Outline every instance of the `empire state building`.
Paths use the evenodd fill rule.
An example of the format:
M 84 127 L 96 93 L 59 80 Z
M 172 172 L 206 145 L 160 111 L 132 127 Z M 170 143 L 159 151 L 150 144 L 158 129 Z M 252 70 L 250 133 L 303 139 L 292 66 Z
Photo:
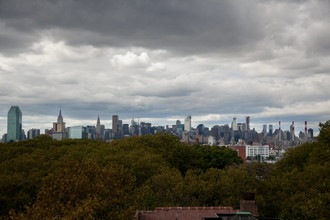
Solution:
M 65 122 L 63 122 L 63 118 L 61 113 L 61 109 L 59 112 L 59 114 L 57 120 L 57 122 L 54 122 L 53 125 L 53 139 L 59 140 L 63 140 L 61 139 L 66 138 L 65 131 Z

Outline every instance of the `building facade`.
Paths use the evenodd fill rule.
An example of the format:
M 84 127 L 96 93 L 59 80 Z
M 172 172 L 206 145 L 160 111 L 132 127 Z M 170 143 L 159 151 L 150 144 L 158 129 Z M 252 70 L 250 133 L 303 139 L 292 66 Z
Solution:
M 35 137 L 40 135 L 40 129 L 35 129 L 34 128 L 30 129 L 27 133 L 27 139 L 33 139 Z
M 69 128 L 69 138 L 72 139 L 86 139 L 88 138 L 88 134 L 86 130 L 86 127 L 80 126 L 73 126 Z
M 118 133 L 118 115 L 113 115 L 112 118 L 112 133 L 116 133 L 114 134 Z
M 7 136 L 6 141 L 9 142 L 14 142 L 22 140 L 22 113 L 19 107 L 20 106 L 11 106 L 10 110 L 8 111 L 7 128 Z
M 191 115 L 189 115 L 185 118 L 184 123 L 184 130 L 188 132 L 191 130 Z
M 269 145 L 256 146 L 246 145 L 246 157 L 255 157 L 259 155 L 260 155 L 261 158 L 265 158 L 269 157 Z
M 62 113 L 61 115 L 61 111 L 60 109 L 59 114 L 57 120 L 57 122 L 54 122 L 53 125 L 53 133 L 52 135 L 53 139 L 59 140 L 63 140 L 61 139 L 66 138 L 65 126 L 65 122 L 63 120 Z

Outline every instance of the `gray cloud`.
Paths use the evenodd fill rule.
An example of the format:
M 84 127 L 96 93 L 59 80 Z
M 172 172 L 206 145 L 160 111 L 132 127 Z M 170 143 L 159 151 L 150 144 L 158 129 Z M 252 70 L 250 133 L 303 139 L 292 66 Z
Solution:
M 146 1 L 76 1 L 72 0 L 54 1 L 3 1 L 0 10 L 2 20 L 9 26 L 15 30 L 25 34 L 33 34 L 47 33 L 57 40 L 66 37 L 67 42 L 74 45 L 78 43 L 83 44 L 103 45 L 115 47 L 128 46 L 138 46 L 150 48 L 157 48 L 161 47 L 188 53 L 207 52 L 212 48 L 216 48 L 229 51 L 240 50 L 254 43 L 263 37 L 262 21 L 259 19 L 255 1 L 210 1 L 206 3 L 199 1 Z
M 330 117 L 329 105 L 330 81 L 330 1 L 267 1 L 259 0 L 219 1 L 215 0 L 201 1 L 194 0 L 186 1 L 173 0 L 165 1 L 97 1 L 83 0 L 37 1 L 1 0 L 0 8 L 0 134 L 5 133 L 6 115 L 10 105 L 20 105 L 26 118 L 39 119 L 42 128 L 52 125 L 44 121 L 53 115 L 55 121 L 60 104 L 68 121 L 75 123 L 93 121 L 99 113 L 106 120 L 110 120 L 112 114 L 119 114 L 122 118 L 127 120 L 135 114 L 142 118 L 148 118 L 156 123 L 171 122 L 175 116 L 184 118 L 187 114 L 192 114 L 196 121 L 208 123 L 218 122 L 229 123 L 234 114 L 242 117 L 247 114 L 254 117 L 255 122 L 286 120 L 312 120 L 315 126 L 318 121 L 323 121 Z M 26 126 L 36 126 L 37 123 L 31 121 Z

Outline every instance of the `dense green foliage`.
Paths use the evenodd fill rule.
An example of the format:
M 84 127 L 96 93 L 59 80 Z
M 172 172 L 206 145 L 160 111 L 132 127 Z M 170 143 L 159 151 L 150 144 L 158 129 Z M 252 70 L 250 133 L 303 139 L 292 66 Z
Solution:
M 330 219 L 329 209 L 330 211 L 330 165 L 329 161 L 330 157 L 330 120 L 324 124 L 320 123 L 320 133 L 318 143 L 306 143 L 295 148 L 289 150 L 286 154 L 285 158 L 278 162 L 273 170 L 267 174 L 268 178 L 267 181 L 262 181 L 259 185 L 258 196 L 259 208 L 264 212 L 261 214 L 268 216 L 278 216 L 284 219 Z
M 166 133 L 160 133 L 153 136 L 149 135 L 113 141 L 110 145 L 100 141 L 82 140 L 71 140 L 55 141 L 44 135 L 31 140 L 14 143 L 0 144 L 0 215 L 18 219 L 131 219 L 136 209 L 149 210 L 159 206 L 231 206 L 238 210 L 242 192 L 255 192 L 260 215 L 265 217 L 280 217 L 284 219 L 329 219 L 330 201 L 329 178 L 330 121 L 320 125 L 320 135 L 317 143 L 307 143 L 289 150 L 284 158 L 275 165 L 262 163 L 240 164 L 242 160 L 237 156 L 237 152 L 224 147 L 192 146 L 181 143 L 178 138 Z
M 43 135 L 31 140 L 14 143 L 0 144 L 0 213 L 3 217 L 10 212 L 11 217 L 22 218 L 44 219 L 49 217 L 127 219 L 131 218 L 136 209 L 151 209 L 157 206 L 168 204 L 188 205 L 190 198 L 194 198 L 196 204 L 215 205 L 224 203 L 221 201 L 213 201 L 211 197 L 201 202 L 196 194 L 186 195 L 183 190 L 190 191 L 185 188 L 190 178 L 194 178 L 197 183 L 203 172 L 212 168 L 223 168 L 227 165 L 237 164 L 243 161 L 238 157 L 236 152 L 224 147 L 196 146 L 191 146 L 181 143 L 178 138 L 166 133 L 160 133 L 154 136 L 150 135 L 114 141 L 110 144 L 99 141 L 83 140 L 70 140 L 56 141 L 47 136 Z M 167 191 L 172 191 L 176 196 L 171 196 Z M 179 195 L 188 197 L 181 201 Z M 163 187 L 163 192 L 154 187 Z M 200 194 L 204 193 L 203 189 L 198 189 Z M 202 169 L 196 173 L 195 169 Z

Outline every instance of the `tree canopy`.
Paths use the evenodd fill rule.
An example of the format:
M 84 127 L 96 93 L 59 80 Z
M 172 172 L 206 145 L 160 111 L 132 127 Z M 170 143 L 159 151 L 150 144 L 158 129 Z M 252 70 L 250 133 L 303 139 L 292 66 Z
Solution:
M 55 141 L 44 134 L 31 140 L 14 143 L 0 143 L 0 214 L 3 218 L 24 219 L 48 219 L 52 218 L 77 219 L 131 219 L 136 210 L 151 210 L 159 206 L 231 206 L 238 210 L 242 192 L 255 192 L 260 215 L 264 217 L 280 217 L 284 219 L 329 219 L 330 201 L 329 179 L 330 169 L 329 159 L 330 129 L 330 121 L 324 124 L 320 123 L 320 133 L 317 143 L 306 143 L 289 150 L 283 159 L 275 164 L 255 163 L 243 164 L 236 151 L 224 147 L 214 146 L 186 145 L 175 136 L 165 133 L 135 137 L 114 141 L 109 144 L 101 141 L 83 140 L 69 140 Z

